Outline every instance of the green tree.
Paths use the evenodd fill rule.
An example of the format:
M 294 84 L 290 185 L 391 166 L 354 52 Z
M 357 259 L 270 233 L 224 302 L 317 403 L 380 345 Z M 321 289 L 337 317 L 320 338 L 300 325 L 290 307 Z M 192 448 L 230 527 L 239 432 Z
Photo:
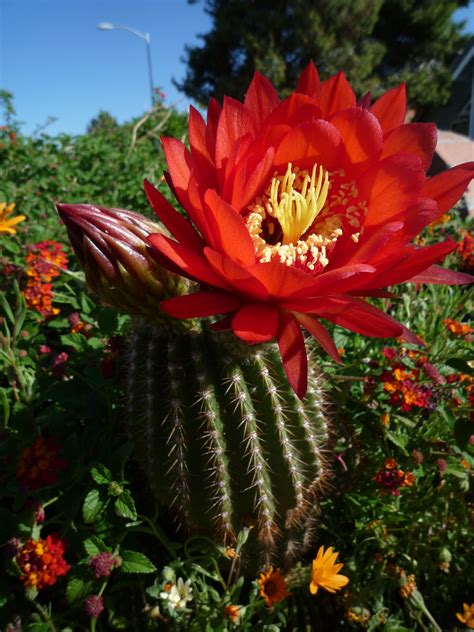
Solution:
M 446 102 L 450 93 L 450 64 L 467 39 L 461 34 L 462 24 L 452 22 L 453 11 L 466 4 L 466 0 L 202 0 L 213 22 L 212 31 L 202 36 L 202 46 L 187 47 L 184 60 L 188 64 L 184 81 L 175 83 L 185 94 L 201 103 L 206 103 L 212 95 L 222 99 L 224 94 L 239 98 L 243 96 L 255 69 L 269 77 L 283 95 L 292 89 L 300 72 L 311 59 L 315 61 L 323 79 L 343 68 L 359 95 L 370 90 L 374 96 L 402 81 L 406 81 L 411 102 L 420 114 Z M 194 4 L 200 0 L 187 0 Z
M 101 110 L 89 123 L 87 129 L 87 134 L 93 134 L 108 133 L 115 132 L 119 126 L 117 121 L 115 117 L 106 111 Z

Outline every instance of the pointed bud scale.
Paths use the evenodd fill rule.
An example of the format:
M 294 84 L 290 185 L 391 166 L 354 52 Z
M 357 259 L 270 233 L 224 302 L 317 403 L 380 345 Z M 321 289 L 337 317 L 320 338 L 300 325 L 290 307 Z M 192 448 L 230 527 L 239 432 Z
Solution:
M 148 253 L 147 237 L 152 233 L 161 233 L 162 229 L 158 224 L 137 213 L 128 210 L 114 209 L 82 204 L 75 205 L 59 204 L 57 209 L 66 226 L 72 247 L 85 273 L 88 286 L 105 303 L 128 313 L 145 317 L 154 320 L 160 312 L 159 307 L 161 299 L 181 294 L 189 289 L 187 281 L 162 268 Z

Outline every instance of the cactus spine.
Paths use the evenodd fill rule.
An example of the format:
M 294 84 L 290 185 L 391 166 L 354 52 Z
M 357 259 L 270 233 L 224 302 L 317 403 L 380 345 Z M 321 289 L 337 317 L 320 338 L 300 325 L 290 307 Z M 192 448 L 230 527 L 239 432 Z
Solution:
M 211 534 L 222 544 L 233 545 L 237 531 L 245 525 L 252 525 L 261 563 L 281 558 L 289 564 L 311 545 L 312 527 L 317 510 L 317 501 L 329 477 L 324 448 L 328 435 L 321 376 L 311 361 L 310 388 L 304 402 L 299 401 L 287 383 L 276 348 L 271 345 L 254 348 L 242 345 L 226 334 L 209 332 L 203 324 L 192 329 L 170 332 L 144 321 L 138 321 L 130 338 L 127 369 L 127 411 L 128 427 L 136 442 L 137 454 L 157 499 L 171 508 L 180 526 L 187 532 L 197 529 Z

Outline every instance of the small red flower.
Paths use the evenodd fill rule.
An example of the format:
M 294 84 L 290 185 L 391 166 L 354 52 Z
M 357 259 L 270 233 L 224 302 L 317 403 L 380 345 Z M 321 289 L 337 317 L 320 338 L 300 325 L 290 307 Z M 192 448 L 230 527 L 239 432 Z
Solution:
M 62 447 L 54 437 L 39 437 L 31 446 L 23 449 L 17 464 L 17 478 L 26 490 L 31 491 L 47 486 L 54 485 L 57 483 L 60 472 L 67 467 L 68 461 L 61 456 Z
M 56 583 L 58 577 L 64 575 L 69 571 L 70 567 L 63 558 L 65 549 L 64 544 L 61 539 L 54 535 L 48 535 L 46 539 L 40 538 L 37 540 L 30 538 L 19 551 L 15 559 L 19 566 L 21 571 L 20 579 L 27 588 L 35 588 L 39 590 Z
M 470 276 L 433 266 L 457 247 L 451 240 L 425 247 L 412 243 L 416 235 L 454 206 L 474 174 L 474 163 L 463 164 L 427 180 L 426 176 L 437 140 L 434 124 L 416 123 L 405 125 L 406 101 L 404 86 L 391 89 L 371 105 L 368 99 L 359 102 L 342 72 L 321 83 L 312 62 L 301 76 L 295 91 L 281 102 L 271 83 L 256 72 L 243 103 L 226 97 L 222 107 L 211 99 L 206 122 L 192 107 L 189 122 L 190 149 L 176 139 L 164 138 L 163 143 L 169 170 L 166 180 L 189 218 L 183 218 L 150 183 L 144 182 L 149 201 L 174 238 L 157 233 L 148 237 L 156 261 L 168 269 L 200 283 L 198 292 L 165 300 L 160 307 L 176 319 L 225 315 L 215 329 L 230 329 L 248 344 L 277 340 L 288 379 L 300 399 L 306 394 L 307 362 L 301 326 L 308 331 L 337 362 L 340 356 L 321 318 L 361 334 L 374 337 L 402 337 L 411 342 L 420 341 L 400 323 L 365 301 L 367 297 L 388 296 L 387 287 L 404 282 L 450 284 L 470 283 Z

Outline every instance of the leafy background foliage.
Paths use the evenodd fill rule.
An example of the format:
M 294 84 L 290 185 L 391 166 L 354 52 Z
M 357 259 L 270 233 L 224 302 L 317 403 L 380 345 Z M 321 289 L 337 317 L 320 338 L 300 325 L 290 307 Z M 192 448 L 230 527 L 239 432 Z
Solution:
M 330 448 L 333 482 L 322 504 L 314 545 L 334 546 L 351 581 L 344 593 L 309 595 L 307 567 L 311 557 L 293 571 L 293 595 L 269 610 L 260 597 L 255 577 L 246 577 L 224 551 L 205 538 L 178 539 L 167 517 L 150 497 L 134 448 L 123 432 L 121 353 L 130 318 L 96 302 L 88 293 L 54 209 L 55 202 L 92 202 L 150 213 L 141 187 L 143 176 L 158 184 L 165 164 L 157 138 L 161 134 L 185 137 L 185 117 L 160 105 L 147 119 L 118 126 L 109 115 L 99 114 L 83 137 L 24 136 L 16 123 L 9 94 L 2 93 L 11 124 L 0 132 L 1 200 L 16 203 L 16 211 L 27 216 L 15 236 L 0 235 L 0 391 L 2 482 L 0 513 L 0 541 L 3 545 L 5 569 L 0 575 L 0 622 L 2 629 L 42 631 L 155 629 L 226 630 L 233 628 L 223 609 L 230 604 L 241 605 L 240 629 L 275 630 L 455 630 L 462 603 L 474 600 L 473 576 L 469 572 L 469 523 L 473 510 L 468 478 L 474 464 L 468 387 L 473 387 L 469 336 L 454 336 L 442 322 L 449 317 L 467 324 L 467 291 L 463 288 L 406 286 L 400 299 L 381 302 L 384 308 L 419 334 L 428 343 L 424 353 L 442 378 L 439 383 L 422 373 L 418 380 L 430 390 L 431 405 L 402 410 L 385 389 L 386 373 L 393 373 L 393 362 L 381 351 L 390 343 L 407 372 L 414 370 L 418 356 L 405 354 L 400 345 L 335 331 L 336 345 L 344 351 L 345 366 L 337 367 L 322 356 L 331 404 L 333 434 Z M 36 594 L 23 588 L 7 542 L 57 532 L 68 543 L 65 557 L 72 569 L 53 586 Z M 70 258 L 69 267 L 53 280 L 53 303 L 61 311 L 47 320 L 25 303 L 26 257 L 30 244 L 53 239 L 59 241 Z M 16 476 L 20 454 L 40 435 L 57 437 L 69 466 L 59 472 L 57 484 L 26 493 Z M 388 457 L 396 460 L 399 468 L 413 473 L 416 481 L 396 496 L 383 492 L 373 479 Z M 180 612 L 168 608 L 161 595 L 167 583 L 179 577 L 192 580 L 193 600 Z M 123 563 L 100 581 L 90 572 L 89 559 L 102 551 L 119 555 Z M 455 210 L 448 222 L 423 236 L 427 240 L 438 240 L 442 232 L 459 240 L 464 222 Z M 92 594 L 101 594 L 106 609 L 97 620 L 86 615 L 83 601 Z M 399 588 L 407 575 L 414 575 L 419 589 L 404 597 Z M 45 521 L 35 521 L 32 501 L 44 507 Z M 245 552 L 246 530 L 240 534 L 236 553 Z M 463 265 L 457 253 L 449 262 L 454 268 Z M 84 328 L 73 331 L 78 319 Z

